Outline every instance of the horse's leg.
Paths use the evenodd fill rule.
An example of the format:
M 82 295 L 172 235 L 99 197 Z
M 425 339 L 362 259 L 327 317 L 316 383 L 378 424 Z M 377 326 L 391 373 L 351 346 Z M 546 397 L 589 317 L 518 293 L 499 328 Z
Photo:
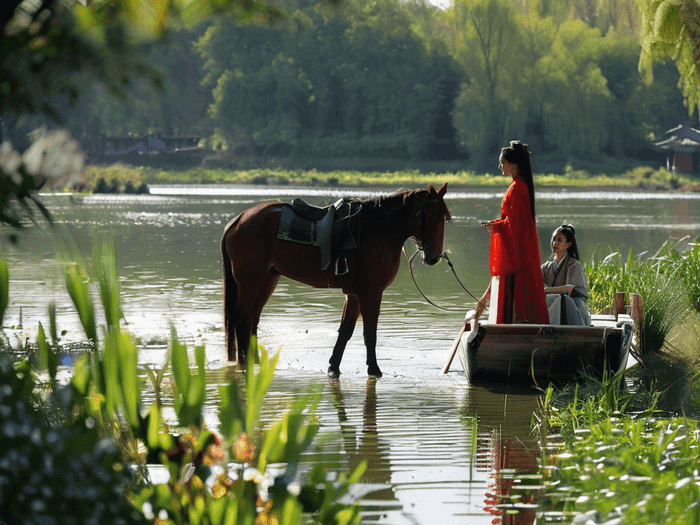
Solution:
M 241 276 L 238 292 L 237 316 L 238 322 L 235 327 L 237 344 L 237 362 L 240 368 L 246 368 L 247 354 L 254 328 L 257 329 L 257 323 L 259 319 L 259 313 L 269 297 L 271 290 L 267 291 L 272 283 L 272 290 L 277 283 L 277 279 L 270 280 L 270 275 L 258 273 Z
M 343 311 L 341 323 L 338 332 L 338 338 L 334 347 L 332 355 L 329 361 L 328 376 L 333 379 L 337 379 L 340 374 L 339 368 L 347 343 L 353 334 L 360 311 L 360 305 L 357 296 L 353 295 L 347 295 Z
M 239 287 L 234 276 L 230 258 L 228 254 L 227 239 L 227 233 L 225 233 L 221 242 L 221 250 L 223 258 L 223 287 L 224 309 L 224 322 L 225 342 L 229 361 L 234 361 L 236 357 L 236 339 L 235 328 L 239 321 L 237 309 Z
M 382 373 L 377 364 L 376 349 L 378 319 L 379 315 L 381 299 L 381 293 L 377 296 L 363 297 L 360 300 L 360 304 L 363 321 L 364 340 L 367 353 L 367 358 L 366 363 L 368 367 L 368 375 L 372 377 L 382 378 Z
M 254 305 L 254 309 L 252 317 L 251 336 L 255 336 L 257 341 L 257 330 L 262 311 L 276 287 L 280 278 L 280 274 L 269 274 L 260 286 L 257 298 Z

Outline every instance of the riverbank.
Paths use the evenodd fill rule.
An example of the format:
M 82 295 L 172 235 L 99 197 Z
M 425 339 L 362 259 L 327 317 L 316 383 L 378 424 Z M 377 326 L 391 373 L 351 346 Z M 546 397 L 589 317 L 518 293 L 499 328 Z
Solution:
M 453 186 L 476 187 L 506 187 L 510 182 L 508 178 L 494 173 L 479 173 L 472 171 L 460 171 L 440 173 L 433 172 L 425 173 L 418 170 L 390 171 L 381 172 L 296 170 L 270 169 L 230 170 L 197 168 L 181 171 L 168 171 L 145 167 L 135 167 L 122 164 L 107 166 L 89 165 L 82 176 L 74 185 L 76 189 L 91 192 L 106 185 L 114 188 L 114 192 L 122 192 L 127 188 L 156 184 L 234 184 L 361 187 L 366 186 L 419 187 L 431 183 L 448 183 Z M 536 187 L 558 188 L 619 189 L 653 191 L 700 191 L 700 178 L 691 174 L 674 173 L 650 167 L 636 167 L 628 171 L 616 175 L 595 174 L 585 170 L 565 169 L 563 173 L 534 173 Z

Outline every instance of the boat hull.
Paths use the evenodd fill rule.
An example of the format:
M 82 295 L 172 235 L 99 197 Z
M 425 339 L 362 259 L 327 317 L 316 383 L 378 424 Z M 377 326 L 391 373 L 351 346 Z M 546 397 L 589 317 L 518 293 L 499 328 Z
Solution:
M 605 370 L 614 373 L 622 371 L 626 368 L 633 331 L 631 324 L 623 323 L 616 326 L 572 326 L 517 324 L 504 325 L 486 324 L 477 324 L 472 331 L 463 335 L 459 345 L 459 354 L 468 380 L 473 383 L 501 383 L 546 385 L 550 383 L 561 384 L 586 376 L 601 378 Z

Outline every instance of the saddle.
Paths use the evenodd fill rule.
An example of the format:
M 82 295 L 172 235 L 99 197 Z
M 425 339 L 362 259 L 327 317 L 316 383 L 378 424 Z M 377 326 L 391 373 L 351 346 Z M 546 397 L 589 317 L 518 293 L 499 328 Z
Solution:
M 360 202 L 347 199 L 341 199 L 330 205 L 323 207 L 314 206 L 299 198 L 295 198 L 290 206 L 283 206 L 280 213 L 280 219 L 277 235 L 278 239 L 320 247 L 320 270 L 326 270 L 332 261 L 335 260 L 335 275 L 342 275 L 348 272 L 346 252 L 357 248 L 353 232 L 355 225 L 355 219 L 362 205 Z

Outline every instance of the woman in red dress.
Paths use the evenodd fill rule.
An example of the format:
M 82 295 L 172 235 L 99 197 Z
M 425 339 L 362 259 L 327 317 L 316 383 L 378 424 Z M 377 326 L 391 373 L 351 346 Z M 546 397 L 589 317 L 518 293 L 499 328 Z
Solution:
M 502 201 L 500 219 L 486 222 L 482 225 L 491 233 L 490 254 L 491 283 L 475 308 L 476 320 L 482 314 L 489 299 L 494 307 L 490 309 L 489 322 L 499 324 L 525 322 L 537 324 L 548 324 L 549 320 L 540 265 L 539 241 L 537 235 L 533 178 L 527 146 L 519 141 L 511 141 L 509 146 L 501 150 L 499 167 L 503 173 L 512 176 L 512 181 Z

